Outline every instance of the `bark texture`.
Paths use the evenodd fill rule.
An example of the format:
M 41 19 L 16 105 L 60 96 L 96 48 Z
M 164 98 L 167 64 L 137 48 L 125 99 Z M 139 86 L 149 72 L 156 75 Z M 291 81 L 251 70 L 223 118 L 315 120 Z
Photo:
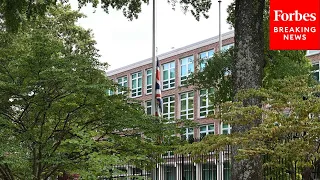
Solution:
M 243 89 L 260 88 L 262 84 L 263 70 L 265 64 L 264 55 L 264 42 L 263 19 L 265 4 L 265 0 L 235 0 L 235 62 L 234 66 L 235 70 L 234 75 L 234 81 L 235 93 L 236 93 Z M 238 153 L 238 149 L 242 147 L 234 146 L 232 149 L 232 180 L 258 180 L 263 179 L 262 162 L 260 157 L 254 157 L 251 159 L 236 161 L 235 157 Z M 260 105 L 260 98 L 251 98 L 242 103 L 246 105 Z M 233 132 L 244 132 L 251 128 L 250 126 L 237 125 L 233 127 Z M 255 123 L 259 124 L 262 120 L 257 119 Z

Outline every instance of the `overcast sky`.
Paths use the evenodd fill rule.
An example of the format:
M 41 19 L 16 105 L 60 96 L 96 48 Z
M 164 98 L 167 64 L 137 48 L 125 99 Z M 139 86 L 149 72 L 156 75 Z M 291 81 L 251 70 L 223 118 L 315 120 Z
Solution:
M 88 16 L 87 18 L 79 20 L 79 24 L 84 28 L 93 30 L 95 40 L 97 41 L 97 47 L 100 51 L 101 56 L 100 61 L 107 62 L 111 65 L 108 70 L 116 69 L 129 64 L 149 58 L 152 56 L 152 4 L 147 5 L 143 5 L 141 14 L 139 14 L 139 18 L 132 21 L 130 21 L 123 16 L 122 11 L 111 10 L 109 14 L 107 14 L 100 8 L 94 9 L 90 6 L 85 7 L 80 11 Z M 219 13 L 218 8 L 218 0 L 213 0 L 208 20 L 202 17 L 198 23 L 190 13 L 184 14 L 178 6 L 174 12 L 171 7 L 167 2 L 167 0 L 158 0 L 157 5 L 157 39 L 158 55 L 169 51 L 173 48 L 177 48 L 218 35 L 219 31 L 218 26 L 218 17 Z M 226 13 L 227 6 L 234 0 L 222 0 L 221 8 L 222 16 L 222 33 L 229 31 L 230 25 L 226 24 L 227 12 Z M 77 0 L 70 0 L 73 7 L 77 8 Z

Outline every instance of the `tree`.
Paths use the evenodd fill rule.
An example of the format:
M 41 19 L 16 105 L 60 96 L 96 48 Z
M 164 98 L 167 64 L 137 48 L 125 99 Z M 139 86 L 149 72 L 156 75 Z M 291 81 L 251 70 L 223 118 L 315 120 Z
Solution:
M 220 54 L 217 54 L 212 58 L 207 61 L 207 66 L 202 71 L 196 72 L 190 80 L 189 83 L 191 83 L 200 89 L 205 89 L 214 88 L 214 93 L 211 98 L 215 109 L 220 109 L 224 106 L 229 107 L 230 103 L 235 97 L 232 81 L 234 68 L 233 65 L 234 58 L 233 57 L 233 49 Z M 267 51 L 264 56 L 269 57 L 266 67 L 264 68 L 263 87 L 265 90 L 272 91 L 269 89 L 277 89 L 274 87 L 275 81 L 279 82 L 286 78 L 291 78 L 304 75 L 309 75 L 311 66 L 310 61 L 305 56 L 305 51 Z M 252 133 L 251 131 L 238 133 L 233 131 L 236 135 L 226 136 L 214 136 L 208 137 L 207 141 L 200 142 L 201 146 L 196 144 L 193 146 L 202 148 L 187 148 L 181 152 L 183 153 L 202 154 L 216 150 L 220 150 L 227 145 L 238 145 L 241 152 L 243 148 L 242 145 L 248 148 L 247 139 L 242 139 L 243 137 L 238 134 Z M 231 123 L 232 127 L 239 125 L 244 125 L 247 123 L 254 128 L 258 125 L 257 124 L 253 125 L 246 117 L 261 117 L 250 115 L 248 110 L 244 116 L 236 117 L 240 120 Z M 252 153 L 248 156 L 239 155 L 234 157 L 238 160 L 245 159 L 251 157 Z M 232 109 L 228 111 L 229 114 L 234 113 L 233 116 L 236 116 L 238 109 Z M 227 115 L 222 114 L 222 117 L 216 117 L 221 119 L 223 123 L 230 123 L 224 119 Z M 263 100 L 263 96 L 259 97 Z M 215 111 L 220 113 L 223 111 Z M 260 133 L 265 133 L 261 131 Z M 268 168 L 265 167 L 261 169 Z M 282 167 L 283 165 L 278 166 Z
M 247 159 L 258 156 L 264 157 L 262 162 L 265 177 L 269 179 L 311 179 L 316 168 L 319 168 L 319 115 L 319 91 L 320 85 L 312 83 L 309 76 L 292 76 L 284 79 L 277 79 L 273 81 L 269 88 L 253 89 L 239 92 L 236 97 L 240 100 L 258 96 L 262 99 L 263 108 L 256 105 L 245 106 L 241 103 L 237 102 L 226 102 L 221 104 L 221 114 L 218 116 L 226 123 L 252 125 L 251 129 L 245 132 L 236 132 L 229 135 L 216 135 L 208 136 L 200 142 L 185 146 L 181 150 L 181 152 L 196 154 L 205 153 L 214 150 L 220 151 L 227 145 L 236 145 L 240 147 L 237 159 Z M 259 117 L 263 117 L 262 122 L 257 125 L 254 120 Z
M 268 0 L 263 10 L 261 10 L 262 2 L 257 3 L 253 5 L 246 6 L 249 13 L 241 16 L 236 14 L 237 1 L 230 5 L 228 10 L 229 14 L 228 20 L 231 25 L 235 27 L 235 49 L 232 49 L 227 52 L 215 55 L 212 59 L 208 61 L 207 66 L 204 70 L 194 74 L 190 82 L 200 88 L 215 88 L 215 93 L 212 99 L 217 109 L 222 102 L 233 101 L 237 101 L 235 94 L 244 89 L 258 89 L 262 87 L 266 88 L 270 87 L 273 81 L 289 77 L 309 74 L 310 70 L 310 62 L 305 56 L 305 51 L 269 51 L 269 9 Z M 237 179 L 241 178 L 246 179 L 262 179 L 262 173 L 261 160 L 258 156 L 253 159 L 244 159 L 236 160 L 237 152 L 242 147 L 233 146 L 232 157 L 232 178 Z M 244 133 L 251 128 L 252 124 L 241 124 L 233 124 L 233 132 L 238 133 Z M 250 99 L 243 101 L 244 105 L 261 105 L 260 100 L 262 98 L 257 96 Z M 240 17 L 246 19 L 248 24 L 236 26 L 237 23 L 241 23 Z M 262 117 L 259 117 L 253 127 L 259 124 Z M 254 22 L 248 23 L 249 19 L 254 17 Z M 262 12 L 263 20 L 259 19 Z M 246 27 L 241 30 L 237 31 L 240 27 Z M 260 46 L 263 42 L 263 48 Z M 248 175 L 246 178 L 242 175 Z M 240 48 L 237 43 L 241 44 Z M 261 28 L 258 30 L 253 28 Z M 239 37 L 239 33 L 243 35 Z M 250 16 L 245 18 L 243 16 Z M 241 39 L 241 41 L 236 39 Z
M 265 7 L 266 1 L 264 0 L 235 0 L 234 6 L 235 38 L 235 54 L 233 83 L 234 89 L 234 94 L 243 89 L 248 89 L 252 88 L 256 89 L 261 87 L 262 83 L 263 71 L 266 61 L 264 58 L 264 39 L 263 16 L 266 11 Z M 18 27 L 20 20 L 11 17 L 18 17 L 9 15 L 24 14 L 25 11 L 30 12 L 34 11 L 45 12 L 46 3 L 35 3 L 31 0 L 27 1 L 25 0 L 16 5 L 12 5 L 9 0 L 3 1 L 1 7 L 7 27 Z M 260 164 L 261 161 L 258 157 L 252 160 L 233 161 L 233 177 L 236 178 L 242 177 L 245 179 L 261 179 L 260 172 L 257 172 L 261 169 Z M 133 0 L 118 1 L 116 0 L 102 0 L 102 6 L 107 13 L 110 6 L 117 9 L 123 9 L 124 15 L 132 19 L 132 17 L 137 17 L 137 13 L 141 11 L 141 2 L 146 3 L 149 1 Z M 190 11 L 198 20 L 201 14 L 206 15 L 206 14 L 202 12 L 207 12 L 211 5 L 211 2 L 206 0 L 180 0 L 183 9 L 187 10 L 190 5 L 193 9 Z M 260 98 L 252 98 L 244 101 L 243 103 L 247 105 L 260 104 Z M 232 129 L 237 132 L 243 132 L 249 130 L 251 126 L 247 126 L 236 126 Z M 237 147 L 233 147 L 233 155 L 237 155 Z M 261 117 L 255 121 L 258 125 L 261 121 Z M 97 5 L 98 0 L 92 1 L 94 5 Z M 177 1 L 173 0 L 170 2 L 175 5 Z M 53 1 L 44 1 L 54 5 Z M 80 2 L 80 6 L 87 3 L 86 0 L 84 4 Z M 30 16 L 31 12 L 26 14 Z M 13 24 L 16 26 L 9 26 Z M 247 167 L 247 169 L 240 167 Z
M 201 64 L 205 63 L 206 64 L 205 68 L 201 69 L 191 75 L 191 76 L 186 83 L 192 85 L 198 89 L 207 89 L 214 88 L 214 94 L 210 97 L 216 109 L 221 103 L 233 100 L 235 95 L 233 84 L 234 68 L 234 49 L 232 48 L 227 51 L 215 54 L 212 58 L 205 60 L 200 60 Z M 287 77 L 305 75 L 309 74 L 311 69 L 311 65 L 309 59 L 305 56 L 306 52 L 304 51 L 274 51 L 266 50 L 265 55 L 265 59 L 267 60 L 266 65 L 264 68 L 263 82 L 262 87 L 266 88 L 270 87 L 274 80 L 283 79 Z M 265 45 L 266 49 L 269 45 L 266 43 Z
M 7 28 L 14 31 L 18 30 L 21 24 L 24 23 L 24 17 L 31 19 L 40 15 L 44 16 L 47 11 L 48 7 L 53 5 L 55 6 L 60 3 L 63 4 L 67 4 L 70 0 L 47 0 L 43 1 L 25 0 L 0 0 L 0 11 L 1 17 L 5 22 Z M 103 10 L 107 13 L 109 13 L 110 8 L 118 10 L 122 10 L 124 16 L 131 20 L 138 17 L 138 15 L 141 11 L 141 5 L 144 3 L 148 4 L 150 0 L 121 0 L 123 1 L 115 0 L 78 0 L 79 8 L 80 8 L 92 2 L 92 6 L 96 8 L 99 4 Z M 166 0 L 171 4 L 174 9 L 179 1 L 181 9 L 185 12 L 190 11 L 195 18 L 199 20 L 202 15 L 207 18 L 208 16 L 208 12 L 211 6 L 211 1 L 205 0 L 178 0 Z
M 235 0 L 235 57 L 233 86 L 236 93 L 244 89 L 257 89 L 262 86 L 263 68 L 265 64 L 264 53 L 264 39 L 263 16 L 265 8 L 265 0 Z M 232 179 L 242 179 L 251 180 L 262 179 L 261 165 L 261 161 L 260 157 L 251 157 L 250 159 L 236 160 L 234 156 L 237 156 L 239 147 L 235 146 L 232 146 L 232 151 L 231 156 L 232 160 Z M 248 124 L 249 125 L 242 124 L 233 126 L 233 132 L 244 132 L 249 130 L 252 126 Z M 244 105 L 260 105 L 260 98 L 255 97 L 253 98 L 245 99 L 243 102 Z M 254 123 L 258 124 L 261 123 L 261 118 L 257 118 Z
M 2 29 L 0 33 L 0 121 L 0 141 L 2 145 L 0 149 L 0 179 L 31 179 L 38 180 L 56 176 L 64 172 L 79 173 L 83 176 L 89 174 L 94 177 L 101 176 L 110 177 L 108 169 L 117 164 L 127 163 L 138 164 L 152 164 L 152 158 L 163 152 L 165 147 L 154 143 L 159 136 L 172 130 L 170 124 L 153 117 L 146 116 L 140 103 L 121 95 L 107 96 L 106 90 L 119 88 L 104 75 L 107 64 L 98 62 L 98 53 L 91 32 L 75 25 L 78 18 L 83 16 L 77 12 L 72 11 L 70 7 L 60 5 L 49 9 L 45 16 L 38 16 L 32 21 L 27 22 L 22 30 L 16 33 L 12 33 Z M 143 139 L 139 138 L 142 134 L 147 138 Z

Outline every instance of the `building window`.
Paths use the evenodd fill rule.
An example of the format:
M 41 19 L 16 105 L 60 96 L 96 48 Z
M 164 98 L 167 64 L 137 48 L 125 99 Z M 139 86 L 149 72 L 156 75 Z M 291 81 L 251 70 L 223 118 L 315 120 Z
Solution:
M 194 72 L 194 58 L 193 56 L 189 56 L 189 57 L 184 58 L 180 60 L 180 75 L 181 75 L 180 79 L 181 85 L 183 85 L 187 79 L 190 74 Z
M 137 97 L 142 95 L 142 73 L 140 72 L 136 72 L 138 73 L 134 73 L 130 76 L 132 76 L 132 97 Z
M 170 96 L 168 97 L 164 97 L 163 100 L 163 118 L 168 118 L 166 119 L 174 120 L 175 108 L 175 98 L 174 96 Z
M 314 79 L 318 81 L 319 82 L 320 81 L 319 77 L 320 79 L 319 72 L 320 74 L 319 68 L 320 70 L 319 65 L 319 63 L 315 63 L 317 64 L 313 64 L 313 69 L 312 70 Z
M 174 62 L 167 63 L 163 65 L 163 90 L 170 89 L 170 88 L 174 88 L 175 86 L 175 62 L 173 61 Z
M 227 180 L 231 180 L 231 163 L 228 159 L 227 161 L 224 161 L 223 166 L 223 175 L 224 173 L 223 177 L 225 177 L 222 179 Z
M 213 88 L 208 89 L 210 90 L 200 90 L 200 94 L 199 101 L 200 109 L 199 114 L 200 112 L 200 118 L 206 118 L 204 117 L 208 116 L 208 114 L 213 112 L 214 111 L 212 102 L 211 102 L 209 97 L 212 93 L 213 95 Z
M 200 126 L 200 140 L 202 140 L 206 135 L 210 134 L 214 134 L 214 125 L 207 125 L 203 126 Z
M 175 165 L 165 165 L 164 168 L 164 179 L 167 180 L 175 180 L 176 174 L 176 167 L 173 166 Z
M 183 135 L 182 136 L 183 140 L 188 140 L 186 141 L 193 142 L 194 140 L 194 129 L 192 128 L 186 128 Z
M 174 156 L 174 152 L 172 151 L 167 151 L 167 152 L 163 154 L 163 156 L 168 157 L 173 157 Z
M 146 69 L 146 94 L 151 94 L 152 92 L 152 69 L 148 69 L 147 71 Z
M 214 50 L 208 50 L 210 51 L 203 52 L 199 54 L 199 65 L 200 69 L 198 70 L 202 71 L 205 67 L 207 63 L 207 61 L 208 59 L 213 57 L 214 53 Z
M 216 180 L 217 178 L 217 167 L 215 163 L 214 162 L 210 162 L 210 161 L 202 165 L 202 179 L 211 180 Z
M 181 165 L 185 166 L 183 168 L 183 176 L 182 180 L 191 180 L 196 179 L 196 169 L 194 163 L 190 163 L 192 162 L 188 163 L 184 163 Z
M 222 46 L 221 52 L 225 52 L 226 51 L 235 45 L 234 44 L 233 42 L 232 44 L 230 44 Z
M 230 134 L 231 132 L 231 126 L 228 124 L 221 123 L 222 134 Z
M 151 115 L 152 113 L 152 102 L 150 101 L 146 101 L 145 104 L 146 110 L 146 114 Z
M 120 87 L 118 89 L 118 94 L 123 94 L 127 91 L 123 91 L 124 89 L 122 88 L 127 87 L 128 87 L 127 80 L 127 76 L 124 76 L 117 79 L 118 80 L 118 84 Z
M 308 56 L 320 53 L 320 50 L 307 50 L 306 56 Z
M 180 94 L 180 102 L 181 100 L 180 107 L 180 119 L 193 119 L 194 112 L 193 105 L 194 97 L 194 93 L 192 92 L 186 92 L 188 93 L 184 93 Z
M 114 91 L 109 89 L 107 91 L 107 95 L 111 96 L 114 95 Z

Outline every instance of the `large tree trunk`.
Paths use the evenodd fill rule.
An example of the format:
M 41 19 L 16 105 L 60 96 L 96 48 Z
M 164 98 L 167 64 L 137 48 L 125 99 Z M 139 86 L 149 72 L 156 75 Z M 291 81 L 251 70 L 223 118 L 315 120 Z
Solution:
M 265 63 L 264 56 L 264 41 L 263 20 L 263 16 L 265 4 L 265 0 L 235 0 L 235 49 L 234 80 L 233 80 L 236 93 L 244 89 L 248 89 L 252 88 L 256 89 L 262 86 L 263 68 Z M 246 160 L 236 161 L 235 157 L 238 153 L 239 146 L 234 146 L 232 149 L 232 180 L 259 180 L 263 179 L 262 162 L 260 157 L 254 157 Z M 260 105 L 260 98 L 251 98 L 242 103 L 246 105 Z M 233 132 L 244 132 L 251 128 L 250 126 L 237 125 L 233 127 Z M 258 119 L 256 123 L 259 124 L 261 120 Z

